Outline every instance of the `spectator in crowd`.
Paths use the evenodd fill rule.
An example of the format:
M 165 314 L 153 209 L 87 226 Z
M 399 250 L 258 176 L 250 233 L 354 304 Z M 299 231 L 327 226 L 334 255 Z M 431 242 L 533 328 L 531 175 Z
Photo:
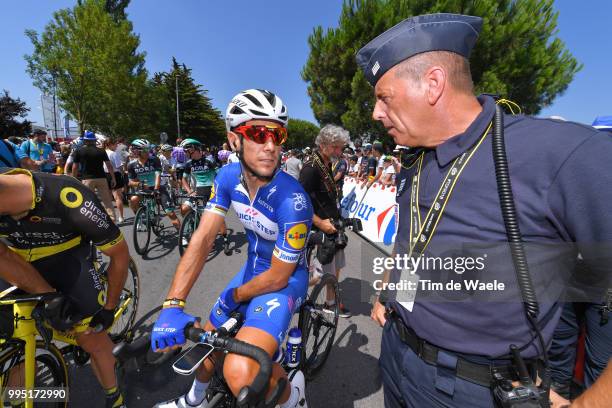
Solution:
M 288 158 L 285 163 L 285 171 L 297 180 L 299 180 L 300 173 L 302 169 L 303 165 L 302 161 L 299 158 L 299 149 L 293 149 L 288 152 Z
M 396 172 L 393 163 L 393 158 L 390 154 L 382 158 L 383 162 L 383 170 L 382 175 L 380 179 L 380 183 L 385 186 L 395 185 L 395 178 Z
M 74 155 L 74 162 L 72 165 L 72 175 L 76 178 L 79 172 L 79 165 L 81 168 L 81 179 L 84 185 L 97 194 L 114 223 L 116 219 L 115 212 L 112 201 L 112 196 L 108 184 L 104 170 L 104 165 L 108 169 L 111 179 L 111 188 L 115 188 L 117 183 L 115 177 L 115 170 L 106 152 L 102 149 L 96 146 L 97 139 L 93 131 L 86 131 L 83 138 L 84 145 L 77 149 Z
M 321 231 L 328 235 L 330 241 L 335 242 L 338 232 L 334 224 L 340 219 L 339 202 L 340 196 L 331 168 L 332 160 L 341 155 L 343 147 L 349 143 L 349 132 L 336 125 L 326 125 L 320 131 L 315 140 L 317 148 L 305 161 L 299 180 L 312 201 L 314 211 L 313 222 L 313 229 Z M 340 271 L 346 264 L 344 252 L 344 248 L 336 247 L 333 257 L 327 264 L 322 265 L 322 272 L 334 275 L 339 279 Z M 341 317 L 351 317 L 350 311 L 339 299 L 335 299 L 333 293 L 327 292 L 326 305 L 331 306 L 338 302 Z
M 172 150 L 170 162 L 175 170 L 177 179 L 180 186 L 183 175 L 184 167 L 188 159 L 186 153 L 180 145 L 183 140 L 181 137 L 176 140 L 177 145 Z
M 357 177 L 358 171 L 359 173 L 358 162 L 358 156 L 354 155 L 349 158 L 349 165 L 348 176 L 353 177 Z
M 106 174 L 109 187 L 111 190 L 118 212 L 117 224 L 124 222 L 123 191 L 125 184 L 125 178 L 126 164 L 120 151 L 117 151 L 117 142 L 112 139 L 107 139 L 105 143 L 106 153 L 111 163 L 114 170 L 114 176 L 116 183 L 114 187 L 112 185 L 112 178 L 110 173 L 110 169 L 104 168 L 108 170 Z
M 377 162 L 376 167 L 375 176 L 374 174 L 374 179 L 368 182 L 368 186 L 370 186 L 374 183 L 380 180 L 383 173 L 384 165 L 383 161 L 384 153 L 384 148 L 382 143 L 378 141 L 374 141 L 373 146 L 372 153 Z
M 218 158 L 220 162 L 220 166 L 224 166 L 224 165 L 228 164 L 228 159 L 231 154 L 231 149 L 230 151 L 229 146 L 227 143 L 223 143 L 222 148 L 217 154 L 217 158 Z
M 61 168 L 62 170 L 62 174 L 65 174 L 65 168 L 66 164 L 71 152 L 70 144 L 66 142 L 62 142 L 62 143 L 60 147 L 60 152 L 61 158 L 58 164 Z
M 362 158 L 363 154 L 362 149 L 361 147 L 356 147 L 355 150 L 355 155 L 357 158 L 357 163 L 356 161 L 357 166 L 361 166 Z M 359 172 L 359 167 L 357 170 L 357 175 Z
M 34 161 L 27 156 L 15 143 L 9 140 L 9 139 L 2 139 L 0 142 L 0 166 L 5 167 L 20 167 L 32 170 L 37 170 L 38 168 Z
M 369 187 L 373 181 L 375 177 L 378 164 L 378 160 L 374 156 L 372 149 L 372 144 L 368 143 L 364 145 L 362 161 L 360 167 L 360 178 L 363 182 L 361 187 Z
M 20 147 L 21 153 L 32 160 L 39 167 L 40 171 L 47 172 L 54 172 L 56 164 L 55 156 L 50 145 L 45 142 L 47 134 L 44 130 L 36 130 L 32 132 L 29 140 L 23 142 Z
M 343 196 L 343 190 L 344 178 L 348 172 L 348 162 L 345 158 L 343 154 L 336 157 L 332 164 L 332 173 L 338 189 L 339 197 L 340 202 Z

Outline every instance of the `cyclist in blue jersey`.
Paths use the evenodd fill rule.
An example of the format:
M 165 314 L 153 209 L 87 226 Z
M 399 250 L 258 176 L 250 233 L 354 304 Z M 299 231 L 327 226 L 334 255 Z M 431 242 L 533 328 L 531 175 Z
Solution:
M 185 301 L 204 265 L 217 233 L 231 204 L 245 228 L 248 240 L 248 258 L 241 270 L 235 275 L 217 300 L 203 329 L 212 330 L 225 322 L 234 310 L 240 311 L 246 318 L 236 338 L 264 349 L 270 356 L 274 355 L 284 338 L 293 313 L 300 306 L 306 295 L 308 278 L 303 251 L 313 216 L 312 204 L 300 184 L 279 168 L 281 145 L 286 140 L 287 110 L 281 99 L 269 91 L 252 89 L 236 95 L 227 108 L 226 121 L 229 142 L 241 161 L 224 166 L 217 175 L 203 218 L 179 264 L 162 310 L 154 326 L 151 340 L 154 351 L 167 351 L 185 343 L 184 329 L 187 324 L 195 322 L 195 317 L 184 312 Z M 223 370 L 224 378 L 235 396 L 243 386 L 250 385 L 258 369 L 257 363 L 253 360 L 230 353 L 225 359 Z M 162 407 L 206 407 L 205 394 L 214 369 L 212 361 L 207 359 L 199 368 L 191 389 L 180 398 L 158 405 Z M 279 401 L 281 408 L 307 407 L 304 392 L 305 387 L 303 374 L 297 370 L 289 376 L 290 380 Z M 271 385 L 286 376 L 285 370 L 275 363 L 271 379 Z
M 129 162 L 127 167 L 129 183 L 127 184 L 132 187 L 139 187 L 142 183 L 145 189 L 152 189 L 159 192 L 163 209 L 170 220 L 178 232 L 180 228 L 180 222 L 174 211 L 174 204 L 168 192 L 167 187 L 161 183 L 162 166 L 160 160 L 156 157 L 150 157 L 150 150 L 151 144 L 145 139 L 136 139 L 130 144 L 130 149 L 136 159 Z M 130 207 L 135 214 L 140 204 L 140 196 L 134 194 L 130 199 Z

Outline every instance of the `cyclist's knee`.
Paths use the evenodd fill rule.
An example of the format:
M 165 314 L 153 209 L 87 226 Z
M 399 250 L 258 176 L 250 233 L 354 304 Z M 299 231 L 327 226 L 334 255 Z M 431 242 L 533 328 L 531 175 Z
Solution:
M 182 204 L 181 207 L 181 214 L 184 216 L 191 211 L 191 207 L 190 206 L 186 204 Z
M 257 363 L 252 359 L 234 354 L 230 354 L 225 357 L 225 361 L 223 365 L 223 375 L 233 395 L 237 396 L 240 391 L 243 387 L 248 386 L 252 383 L 258 371 L 259 367 Z

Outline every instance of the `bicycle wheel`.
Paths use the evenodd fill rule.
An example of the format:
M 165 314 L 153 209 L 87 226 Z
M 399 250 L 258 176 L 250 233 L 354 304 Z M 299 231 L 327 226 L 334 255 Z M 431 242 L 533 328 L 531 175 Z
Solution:
M 130 259 L 128 270 L 128 275 L 119 299 L 119 307 L 126 305 L 121 314 L 117 317 L 113 325 L 109 330 L 109 334 L 113 342 L 118 342 L 126 339 L 135 322 L 139 300 L 139 277 L 138 270 L 134 261 Z M 104 260 L 98 269 L 100 280 L 104 287 L 100 303 L 105 303 L 108 284 L 107 270 L 108 266 L 108 261 Z
M 143 255 L 146 253 L 150 240 L 151 229 L 150 225 L 149 214 L 145 206 L 141 206 L 137 211 L 134 219 L 133 228 L 133 241 L 135 250 L 138 254 Z
M 59 349 L 52 342 L 47 349 L 43 341 L 38 340 L 36 344 L 36 367 L 35 388 L 48 387 L 60 387 L 68 389 L 68 369 L 64 359 Z M 1 389 L 4 390 L 8 387 L 12 387 L 23 388 L 24 382 L 24 370 L 20 366 L 24 361 L 25 357 L 24 342 L 12 342 L 0 351 L 0 379 Z M 45 406 L 59 408 L 68 407 L 68 399 L 64 402 L 50 402 L 45 404 Z M 3 391 L 0 400 L 3 405 L 8 403 L 5 395 Z
M 185 216 L 181 225 L 179 233 L 179 238 L 178 242 L 179 252 L 182 257 L 194 232 L 197 228 L 198 221 L 194 212 L 196 210 L 192 210 Z
M 159 203 L 155 203 L 154 210 L 150 215 L 152 231 L 158 237 L 159 237 L 163 228 L 163 219 L 164 215 L 162 213 L 161 207 Z
M 320 282 L 314 286 L 307 300 L 300 311 L 299 326 L 302 332 L 303 340 L 303 347 L 302 370 L 307 379 L 312 379 L 325 363 L 331 350 L 335 336 L 339 314 L 339 310 L 338 301 L 332 306 L 326 306 L 325 302 L 328 291 L 332 291 L 336 300 L 339 299 L 339 287 L 335 276 L 328 274 L 324 274 L 321 278 Z

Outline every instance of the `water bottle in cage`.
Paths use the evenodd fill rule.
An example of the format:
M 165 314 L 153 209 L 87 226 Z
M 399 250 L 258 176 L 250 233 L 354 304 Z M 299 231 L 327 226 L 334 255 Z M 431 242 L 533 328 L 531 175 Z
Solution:
M 294 327 L 290 329 L 288 337 L 285 355 L 285 365 L 291 368 L 299 367 L 301 356 L 301 345 L 302 341 L 301 336 L 301 331 L 298 327 Z

